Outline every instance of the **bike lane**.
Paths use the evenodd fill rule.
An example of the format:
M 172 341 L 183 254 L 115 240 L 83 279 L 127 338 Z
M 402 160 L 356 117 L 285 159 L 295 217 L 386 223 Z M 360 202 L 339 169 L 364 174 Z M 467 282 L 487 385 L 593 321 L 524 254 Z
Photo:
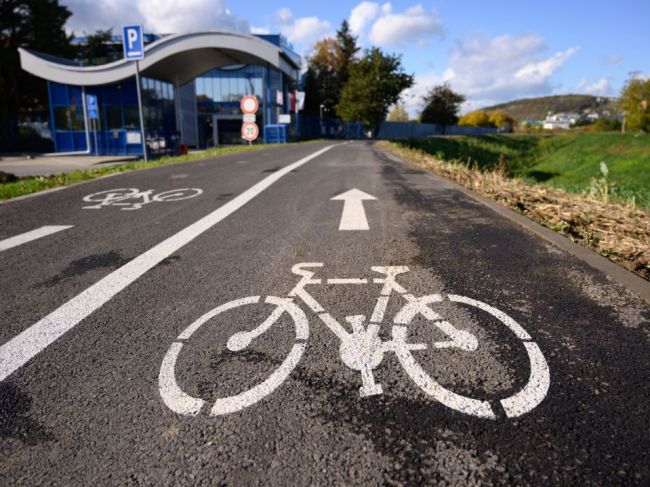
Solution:
M 113 271 L 180 230 L 231 200 L 237 195 L 278 169 L 317 150 L 327 144 L 303 144 L 229 155 L 214 159 L 148 169 L 104 178 L 50 193 L 0 204 L 0 241 L 50 225 L 61 225 L 69 228 L 0 252 L 0 290 L 4 299 L 0 300 L 0 344 L 5 342 Z M 90 209 L 99 203 L 83 200 L 91 195 L 121 188 L 153 189 L 150 199 L 161 193 L 184 188 L 197 188 L 202 191 L 200 195 L 176 201 L 153 201 L 138 208 L 144 198 L 123 200 L 124 206 L 106 206 Z
M 574 259 L 545 244 L 444 183 L 434 181 L 420 171 L 395 162 L 359 143 L 336 148 L 292 173 L 250 203 L 176 253 L 178 259 L 150 271 L 2 384 L 16 408 L 4 439 L 10 454 L 1 469 L 32 481 L 55 478 L 62 483 L 88 482 L 195 483 L 333 484 L 436 483 L 520 483 L 626 479 L 640 483 L 648 476 L 645 459 L 648 441 L 644 412 L 648 373 L 640 364 L 647 355 L 647 306 Z M 394 355 L 387 353 L 374 375 L 385 394 L 360 398 L 361 377 L 342 362 L 337 338 L 302 304 L 310 325 L 305 353 L 293 373 L 271 396 L 237 414 L 209 417 L 209 407 L 196 416 L 177 415 L 164 404 L 158 390 L 162 359 L 183 329 L 216 306 L 251 295 L 286 297 L 299 279 L 290 268 L 300 262 L 323 263 L 316 277 L 345 279 L 380 277 L 371 266 L 409 266 L 397 280 L 415 296 L 439 293 L 467 296 L 492 305 L 510 315 L 534 337 L 549 363 L 551 383 L 547 398 L 539 406 L 520 418 L 487 420 L 458 412 L 429 399 L 409 378 Z M 177 381 L 184 391 L 213 404 L 216 398 L 253 386 L 280 365 L 297 339 L 287 316 L 242 353 L 230 353 L 224 345 L 231 335 L 273 308 L 264 305 L 259 308 L 236 308 L 201 327 L 185 345 L 176 365 Z M 480 347 L 473 352 L 426 349 L 417 358 L 442 384 L 459 393 L 478 396 L 507 395 L 523 386 L 530 370 L 520 341 L 477 310 L 444 304 L 439 313 L 477 337 Z M 309 292 L 341 323 L 349 315 L 371 316 L 382 285 L 336 284 L 324 282 Z M 338 231 L 343 203 L 330 199 L 355 187 L 378 198 L 365 204 L 369 231 Z M 443 341 L 446 336 L 421 317 L 410 332 L 412 343 Z M 393 317 L 402 305 L 390 303 L 385 315 Z M 382 340 L 391 340 L 389 324 L 380 331 Z

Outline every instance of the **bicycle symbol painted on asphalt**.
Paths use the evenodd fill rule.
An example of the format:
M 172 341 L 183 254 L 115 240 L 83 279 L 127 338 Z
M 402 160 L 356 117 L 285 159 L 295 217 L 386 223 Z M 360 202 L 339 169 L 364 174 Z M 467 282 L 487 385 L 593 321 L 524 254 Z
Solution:
M 288 355 L 281 364 L 267 379 L 242 393 L 217 399 L 208 411 L 211 416 L 223 415 L 240 411 L 256 403 L 272 393 L 287 379 L 299 362 L 305 350 L 309 332 L 308 318 L 297 302 L 305 304 L 340 341 L 339 353 L 341 360 L 347 367 L 361 373 L 360 397 L 383 394 L 382 385 L 375 381 L 373 371 L 380 366 L 386 354 L 394 353 L 406 373 L 426 395 L 459 412 L 482 418 L 493 419 L 497 417 L 490 401 L 470 397 L 450 391 L 431 378 L 418 362 L 417 352 L 429 349 L 456 349 L 469 353 L 475 352 L 480 344 L 475 335 L 452 324 L 433 308 L 447 301 L 473 307 L 495 318 L 520 341 L 527 354 L 530 370 L 527 383 L 516 393 L 498 402 L 508 418 L 513 418 L 528 413 L 544 400 L 550 385 L 550 373 L 544 355 L 528 333 L 510 317 L 498 309 L 477 300 L 457 295 L 431 294 L 417 298 L 396 281 L 397 276 L 409 272 L 408 266 L 375 266 L 370 269 L 384 277 L 370 279 L 327 279 L 326 284 L 383 284 L 369 321 L 362 315 L 346 316 L 351 332 L 325 310 L 305 287 L 323 285 L 323 279 L 316 279 L 312 270 L 323 267 L 323 263 L 300 263 L 292 267 L 292 273 L 300 276 L 300 280 L 287 297 L 268 296 L 262 301 L 275 307 L 271 314 L 258 325 L 247 326 L 245 331 L 234 333 L 227 341 L 226 348 L 233 353 L 244 351 L 253 342 L 269 331 L 282 315 L 287 314 L 291 319 L 295 328 L 295 341 Z M 202 325 L 226 311 L 261 303 L 261 296 L 250 296 L 223 304 L 209 311 L 186 328 L 170 346 L 163 360 L 159 374 L 159 391 L 166 406 L 180 415 L 195 416 L 204 408 L 206 401 L 188 394 L 181 389 L 176 380 L 176 363 L 184 345 Z M 409 326 L 416 317 L 423 318 L 442 332 L 448 339 L 430 344 L 409 342 Z M 400 295 L 405 302 L 392 321 L 392 339 L 383 342 L 378 333 L 392 294 Z
M 204 190 L 197 188 L 183 188 L 170 190 L 162 192 L 156 194 L 153 189 L 142 191 L 136 188 L 121 188 L 117 189 L 107 190 L 88 195 L 83 198 L 84 201 L 95 204 L 83 207 L 83 209 L 100 209 L 107 206 L 117 206 L 124 210 L 137 210 L 148 204 L 155 202 L 170 202 L 183 200 L 193 198 L 202 194 Z

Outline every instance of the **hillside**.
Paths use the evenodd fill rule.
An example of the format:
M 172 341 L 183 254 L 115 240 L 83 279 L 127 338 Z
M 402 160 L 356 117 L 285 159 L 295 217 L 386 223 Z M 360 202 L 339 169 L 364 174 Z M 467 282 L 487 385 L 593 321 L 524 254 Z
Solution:
M 605 110 L 616 111 L 614 100 L 610 98 L 597 97 L 589 95 L 558 95 L 551 96 L 516 100 L 501 104 L 483 108 L 486 111 L 503 111 L 511 117 L 518 121 L 529 119 L 543 120 L 547 115 L 550 110 L 555 113 L 564 112 L 572 112 L 581 113 L 587 109 L 600 111 Z

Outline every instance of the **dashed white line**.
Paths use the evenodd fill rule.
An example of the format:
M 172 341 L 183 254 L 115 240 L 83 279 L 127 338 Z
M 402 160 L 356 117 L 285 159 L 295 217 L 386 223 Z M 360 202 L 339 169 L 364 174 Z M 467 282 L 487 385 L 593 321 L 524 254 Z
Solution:
M 72 225 L 55 225 L 51 226 L 44 226 L 28 232 L 0 241 L 0 252 L 29 242 L 73 227 Z
M 153 267 L 236 211 L 291 171 L 303 165 L 326 152 L 335 145 L 330 145 L 273 173 L 224 205 L 124 265 L 78 295 L 0 347 L 0 382 L 68 331 Z

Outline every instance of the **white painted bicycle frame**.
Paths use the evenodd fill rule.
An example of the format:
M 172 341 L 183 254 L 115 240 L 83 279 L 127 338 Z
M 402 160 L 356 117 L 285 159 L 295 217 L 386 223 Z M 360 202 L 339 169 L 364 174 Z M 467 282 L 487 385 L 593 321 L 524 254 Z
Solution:
M 103 191 L 85 196 L 83 200 L 87 202 L 98 203 L 94 205 L 81 207 L 84 209 L 100 209 L 106 206 L 123 206 L 122 210 L 136 210 L 140 209 L 144 206 L 153 202 L 176 201 L 193 198 L 202 194 L 203 190 L 199 188 L 183 188 L 170 190 L 155 194 L 153 189 L 142 191 L 136 188 L 121 188 L 111 190 Z M 102 195 L 99 202 L 93 198 Z
M 450 338 L 446 341 L 433 343 L 433 348 L 456 348 L 469 352 L 475 351 L 479 344 L 474 334 L 456 328 L 428 306 L 447 300 L 476 307 L 498 319 L 523 342 L 531 364 L 529 380 L 522 390 L 499 402 L 507 417 L 518 417 L 535 408 L 545 397 L 550 384 L 550 373 L 543 354 L 525 330 L 505 313 L 484 303 L 463 296 L 435 294 L 417 298 L 396 282 L 396 276 L 410 270 L 402 266 L 377 266 L 370 269 L 385 276 L 371 280 L 383 286 L 368 325 L 364 327 L 365 315 L 347 316 L 346 320 L 353 328 L 350 333 L 306 291 L 305 286 L 323 284 L 309 269 L 322 267 L 323 263 L 303 263 L 293 266 L 292 272 L 302 277 L 287 298 L 268 296 L 264 302 L 277 306 L 268 318 L 255 329 L 234 334 L 226 344 L 230 351 L 242 351 L 256 338 L 263 334 L 286 312 L 291 316 L 296 328 L 296 341 L 286 359 L 264 382 L 238 395 L 217 399 L 209 414 L 213 416 L 233 413 L 252 405 L 271 393 L 286 379 L 298 363 L 305 349 L 309 328 L 307 317 L 292 299 L 297 298 L 304 302 L 341 341 L 339 352 L 343 363 L 350 368 L 361 372 L 362 384 L 359 394 L 363 397 L 383 393 L 382 386 L 376 383 L 372 371 L 380 365 L 386 352 L 394 352 L 406 372 L 425 393 L 448 407 L 467 414 L 483 418 L 495 419 L 496 415 L 490 402 L 471 398 L 450 391 L 433 380 L 415 360 L 412 351 L 426 349 L 428 345 L 407 343 L 407 325 L 419 314 L 430 321 Z M 175 378 L 175 364 L 183 345 L 204 323 L 227 310 L 260 302 L 260 296 L 251 296 L 224 304 L 205 314 L 183 331 L 169 349 L 162 363 L 159 378 L 159 390 L 164 403 L 178 414 L 193 416 L 198 414 L 205 404 L 204 400 L 190 396 L 180 389 Z M 383 320 L 390 296 L 394 292 L 402 296 L 407 302 L 395 316 L 391 340 L 382 342 L 378 335 L 380 324 Z M 326 284 L 368 284 L 369 279 L 328 279 Z

